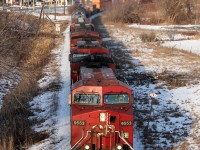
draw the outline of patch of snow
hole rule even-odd
[[[102,38],[102,40],[103,42],[110,41],[113,39],[110,37],[106,38]]]
[[[170,89],[169,83],[166,83],[169,79],[158,79],[154,84],[143,81],[144,80],[139,78],[145,78],[145,75],[155,75],[160,73],[167,76],[169,71],[178,75],[180,74],[187,75],[192,73],[193,69],[191,66],[194,66],[199,63],[198,59],[191,60],[187,60],[185,55],[180,55],[171,51],[162,51],[156,49],[152,49],[152,45],[157,46],[152,44],[141,42],[135,34],[137,33],[130,33],[130,30],[125,30],[115,27],[106,26],[110,34],[109,36],[115,37],[109,47],[112,51],[112,52],[115,57],[115,50],[119,50],[124,52],[124,54],[127,53],[127,49],[130,49],[130,57],[132,53],[132,58],[127,58],[131,61],[127,64],[132,63],[133,67],[131,69],[129,65],[123,64],[124,74],[130,83],[133,90],[135,99],[134,104],[135,117],[134,136],[134,149],[179,149],[175,147],[181,146],[180,145],[187,140],[188,144],[187,148],[196,150],[200,149],[200,145],[198,145],[198,139],[200,139],[200,128],[199,124],[200,112],[197,110],[200,110],[200,84],[195,83],[193,86],[187,85],[182,85],[183,87],[178,87],[175,89]],[[186,31],[193,30],[199,30],[200,25],[172,26],[145,26],[139,25],[136,27],[141,28],[160,30],[169,30],[170,32],[164,32],[160,34],[158,30],[158,36],[161,40],[183,40],[187,45],[182,47],[190,47],[189,41],[194,41],[192,40],[184,40],[193,37],[191,36],[186,36],[174,32],[182,30]],[[154,100],[149,96],[153,91],[157,96]],[[191,44],[198,48],[200,47],[198,39],[196,42]],[[131,37],[131,40],[127,40],[123,37]],[[146,132],[146,129],[150,130],[150,132]],[[171,38],[169,34],[173,34]],[[150,138],[150,142],[146,140]],[[137,72],[138,74],[138,80],[137,77]],[[152,78],[156,78],[156,76]]]
[[[133,141],[134,145],[133,143],[134,147],[134,150],[144,150],[144,147],[142,142],[141,139],[143,133],[141,132],[139,128],[135,128],[137,129],[134,129],[134,143]],[[138,124],[133,125],[136,127],[137,125]]]
[[[59,98],[58,113],[57,115],[58,121],[56,125],[58,130],[57,138],[59,139],[59,138],[61,139],[60,143],[57,144],[56,148],[57,150],[70,149],[71,128],[70,124],[70,108],[67,102],[68,102],[68,96],[70,92],[70,63],[67,58],[70,53],[70,27],[68,26],[64,33],[65,37],[64,44],[61,48],[62,49],[61,58],[61,65],[60,69],[61,75],[61,80],[63,84],[62,88],[59,94]]]
[[[45,68],[44,70],[45,74],[45,76],[41,79],[38,81],[39,87],[43,89],[46,87],[48,87],[50,83],[52,83],[56,78],[54,75],[53,77],[50,71],[49,73],[49,68]]]
[[[48,15],[48,16],[51,20],[55,22],[56,21],[62,21],[66,20],[70,21],[71,20],[71,16],[61,16],[63,15],[59,16],[56,16],[56,20],[55,21],[55,16],[53,15]],[[39,13],[34,12],[31,14],[38,17],[41,15]],[[47,18],[46,14],[45,17],[46,18]]]
[[[33,127],[35,131],[40,132],[44,131],[48,131],[52,130],[53,123],[54,123],[51,117],[52,111],[51,113],[53,106],[51,105],[53,105],[52,101],[53,101],[55,94],[54,92],[47,92],[40,95],[39,95],[32,100],[29,104],[31,106],[31,110],[32,110],[35,116],[31,117],[30,118],[30,119],[34,119],[41,120],[45,119],[45,121],[40,124],[37,125]]]
[[[199,112],[200,108],[200,84],[196,84],[198,85],[186,86],[188,87],[182,87],[175,89],[171,90],[172,96],[171,95],[171,100],[182,108],[183,108],[187,111],[194,115],[195,114],[199,116],[200,116],[200,110]]]
[[[197,31],[195,30],[200,30],[200,25],[146,25],[134,24],[130,24],[132,25],[128,25],[128,27],[137,28],[151,30],[174,30],[179,31],[192,30]]]
[[[167,35],[158,35],[157,38],[158,40],[171,41],[184,40],[192,38],[194,36],[188,36],[180,34],[176,34],[170,33]]]
[[[53,149],[59,150],[70,149],[70,139],[71,135],[70,118],[70,108],[67,103],[68,95],[70,92],[70,65],[68,59],[67,59],[70,52],[69,45],[69,25],[68,28],[64,31],[65,41],[64,39],[64,44],[60,45],[60,47],[52,51],[55,55],[56,53],[56,62],[59,68],[61,79],[61,84],[62,82],[61,89],[60,88],[58,92],[46,92],[34,98],[32,102],[30,103],[32,111],[33,110],[40,110],[39,112],[35,111],[34,112],[35,115],[37,119],[45,119],[45,121],[41,124],[34,126],[34,130],[39,132],[44,131],[50,133],[50,137],[44,140],[40,143],[33,145],[29,150]],[[50,72],[50,70],[49,66],[53,66],[51,61],[48,67],[44,69],[44,71],[46,75],[44,78],[39,81],[39,84],[40,88],[45,88],[57,78]],[[54,107],[56,107],[52,105],[58,105],[57,107],[56,113],[51,112]],[[34,117],[29,118],[34,120]]]
[[[185,40],[181,41],[173,41],[165,42],[162,44],[161,45],[166,47],[179,49],[194,53],[200,55],[200,40]]]
[[[0,82],[0,86],[1,84],[0,89],[0,111],[3,103],[2,98],[3,100],[3,95],[4,97],[6,93],[11,85],[10,81],[5,79],[1,79]]]
[[[16,85],[17,85],[20,79],[20,78],[17,74],[16,76],[16,71],[15,69],[11,71],[6,75],[7,76],[2,75],[0,81],[0,110],[1,112],[1,108],[3,104],[3,98],[9,91],[11,89]]]

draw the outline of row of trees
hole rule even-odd
[[[159,7],[159,11],[161,12],[165,19],[168,23],[192,23],[192,21],[196,19],[198,14],[197,15],[196,9],[198,8],[194,8],[198,5],[198,0],[156,0],[156,3],[157,1]]]
[[[133,22],[137,23],[146,18],[150,19],[157,20],[151,23],[158,23],[163,22],[173,24],[184,24],[197,22],[197,21],[200,16],[199,10],[200,6],[200,0],[156,0],[144,1],[146,2],[139,0],[127,0],[124,4],[114,3],[111,9],[109,8],[105,16],[109,21],[116,22],[129,23],[133,23]]]

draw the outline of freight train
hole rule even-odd
[[[83,8],[78,7],[74,9],[72,17],[72,22],[70,26],[70,46],[71,46],[69,58],[71,70],[71,92],[68,100],[71,110],[71,150],[133,150],[133,124],[134,122],[132,105],[133,101],[133,94],[131,88],[126,84],[118,80],[117,79],[114,73],[116,66],[110,54],[109,50],[102,46],[102,40],[99,35],[99,33],[94,30],[94,25],[87,19]]]

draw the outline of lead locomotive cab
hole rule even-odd
[[[132,93],[131,89],[127,85],[122,82],[117,80],[111,68],[91,68],[81,67],[80,72],[80,80],[72,85],[72,90],[69,103],[71,104],[71,145],[73,150],[111,150],[116,150],[120,149],[127,150],[132,149],[133,141],[133,121],[132,98]]]

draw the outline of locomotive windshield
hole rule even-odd
[[[98,94],[81,94],[77,93],[75,94],[74,95],[74,103],[79,104],[99,104],[100,102],[100,95]]]
[[[82,36],[77,36],[70,38],[73,39],[77,39],[84,38],[84,40],[88,40],[93,41],[101,39],[100,38],[96,36],[86,35],[80,35]]]
[[[89,57],[89,54],[73,54],[73,62],[80,62],[86,59],[88,55]]]
[[[73,54],[73,62],[77,63],[75,62],[88,61],[100,61],[108,57],[107,54],[91,54],[93,55],[85,54]]]
[[[127,94],[105,94],[104,97],[104,103],[107,104],[120,104],[129,103],[129,95]]]

